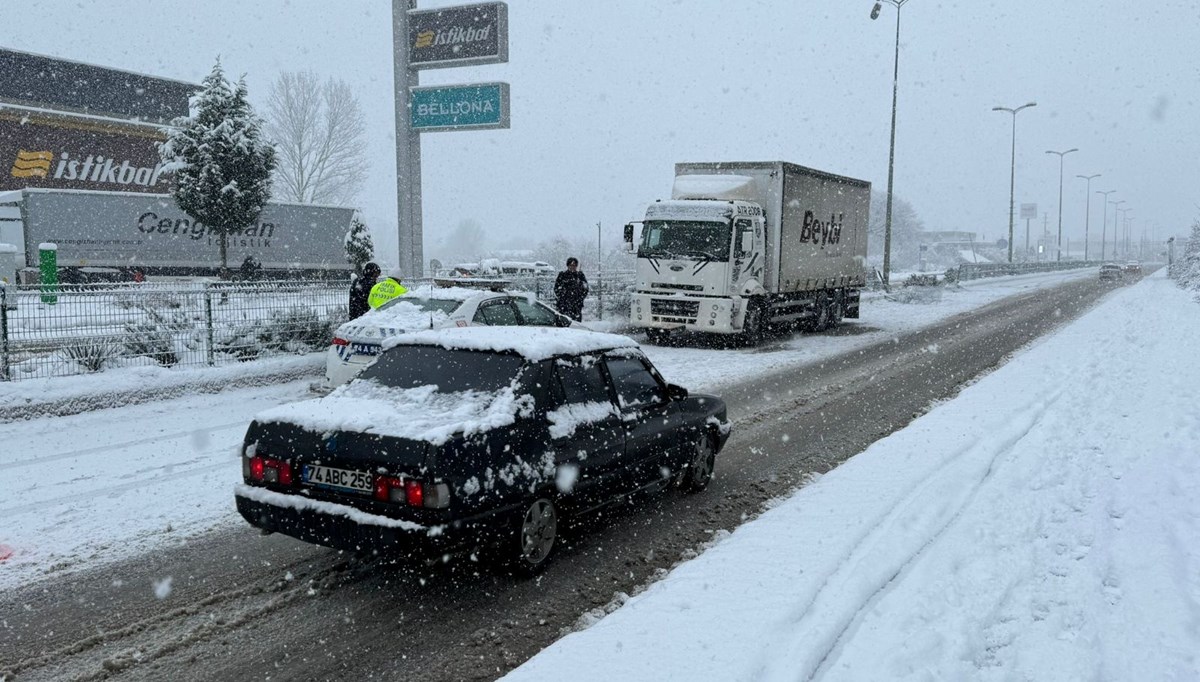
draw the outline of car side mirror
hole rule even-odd
[[[634,235],[634,227],[631,223],[625,225],[623,234],[624,246],[625,251],[632,253],[634,249],[633,239]]]
[[[679,400],[686,399],[689,394],[687,389],[678,385],[669,383],[667,386],[667,395],[670,400]]]
[[[568,317],[560,314],[556,316],[556,327],[570,327],[573,321]]]

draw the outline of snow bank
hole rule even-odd
[[[883,439],[657,583],[588,630],[567,636],[507,676],[505,680],[718,679],[722,680],[1133,679],[1197,679],[1200,675],[1200,557],[1200,411],[1200,307],[1160,275],[1117,293],[1091,312],[892,436]]]

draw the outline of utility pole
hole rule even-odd
[[[900,10],[907,0],[885,0],[896,7],[896,31],[894,61],[893,100],[892,104],[887,193],[885,220],[885,233],[883,274],[885,291],[890,283],[890,249],[892,236],[893,190],[895,146],[898,91],[898,65],[900,30]],[[878,18],[882,6],[881,2],[875,2],[869,18],[873,20]]]

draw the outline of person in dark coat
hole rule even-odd
[[[354,319],[364,314],[370,310],[368,301],[371,289],[375,286],[381,273],[381,268],[373,262],[369,262],[364,266],[362,275],[356,279],[351,286],[349,298],[349,319]]]
[[[581,321],[583,303],[589,291],[589,287],[587,279],[583,272],[578,269],[578,260],[571,256],[566,262],[567,269],[558,274],[554,287],[554,291],[558,310],[565,315],[576,321]]]

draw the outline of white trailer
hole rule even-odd
[[[816,331],[838,325],[844,317],[858,318],[861,289],[865,286],[870,183],[784,162],[677,163],[672,198],[648,206],[637,250],[637,283],[631,306],[631,325],[646,329],[653,342],[676,330],[741,335],[747,343],[758,343],[768,326],[793,326]],[[633,243],[633,225],[627,225],[626,242]]]

